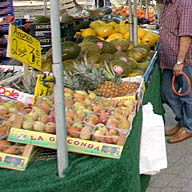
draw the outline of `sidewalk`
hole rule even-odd
[[[167,150],[168,164],[168,168],[160,171],[160,173],[156,175],[152,176],[148,187],[146,191],[147,192],[192,192],[192,181],[191,183],[192,177],[192,138],[190,138],[182,142],[173,144],[166,143]],[[169,107],[168,108],[167,105],[164,106],[166,111],[165,118],[166,122],[165,125],[165,129],[168,129],[175,126],[176,124],[173,114]]]

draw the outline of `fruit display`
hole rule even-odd
[[[0,140],[0,153],[3,153],[15,155],[22,155],[24,151],[26,145],[25,144],[15,143],[8,141],[4,138]]]
[[[130,10],[129,6],[127,6],[123,5],[118,7],[114,6],[111,7],[112,11],[111,15],[116,16],[130,17],[129,16],[129,8]],[[148,14],[149,22],[151,23],[156,21],[156,18],[154,17],[155,11],[155,10],[152,6],[148,6]],[[144,7],[138,6],[137,9],[137,18],[146,18],[146,9]],[[134,11],[132,8],[132,13],[133,15]]]
[[[138,44],[136,47],[130,39],[130,27],[127,19],[123,19],[118,23],[112,20],[101,20],[105,13],[86,24],[86,27],[81,28],[76,33],[73,40],[61,41],[63,69],[65,113],[65,123],[67,135],[67,142],[69,147],[69,151],[78,152],[82,152],[79,148],[76,150],[78,144],[86,143],[87,146],[99,145],[102,149],[104,153],[109,154],[104,150],[105,146],[118,148],[112,155],[120,157],[119,155],[128,136],[132,127],[132,122],[135,115],[140,104],[137,99],[138,91],[141,98],[144,91],[143,76],[148,66],[153,55],[154,51],[152,50],[158,41],[158,35],[150,30],[144,29],[138,26]],[[52,72],[53,54],[52,47],[42,56],[42,69],[38,71],[36,70],[28,70],[28,78],[24,77],[24,72],[22,71],[17,74],[13,71],[3,71],[0,75],[0,85],[17,89],[22,92],[34,94],[33,103],[29,104],[25,104],[15,98],[11,98],[13,92],[9,91],[4,91],[8,98],[4,99],[0,97],[0,133],[3,137],[2,142],[0,139],[0,152],[10,154],[22,156],[23,144],[31,144],[31,142],[20,144],[20,136],[26,136],[23,140],[27,138],[33,140],[32,145],[42,146],[38,143],[45,137],[45,143],[44,147],[55,149],[57,144],[48,146],[49,141],[56,141],[56,129],[54,100],[53,95],[41,96],[37,96],[43,88],[38,92],[34,93],[38,84],[43,84],[47,82],[37,82],[38,74],[45,72]],[[107,14],[115,14],[112,9],[106,9]],[[62,23],[66,19],[72,19],[71,15],[70,17],[62,17]],[[120,7],[122,15],[126,7]],[[87,153],[87,149],[83,149],[82,153]],[[96,12],[88,11],[95,16]],[[16,136],[15,141],[9,138]],[[72,143],[76,148],[71,149]],[[15,131],[16,128],[20,132]]]
[[[124,19],[117,23],[115,21],[111,21],[105,22],[107,21],[97,20],[93,21],[90,23],[88,28],[82,29],[78,32],[76,34],[77,36],[81,36],[84,38],[91,36],[95,36],[99,38],[100,40],[104,40],[109,42],[117,38],[123,39],[130,40],[130,33],[128,20]],[[149,44],[152,48],[158,40],[158,35],[156,34],[151,30],[143,29],[142,27],[138,26],[138,44],[145,43]]]
[[[114,82],[110,81],[105,81],[102,85],[98,87],[95,91],[98,96],[101,96],[109,98],[119,97],[124,96],[130,94],[132,94],[136,92],[139,86],[139,83],[137,82],[131,82],[123,81],[117,86]]]
[[[126,133],[130,130],[132,118],[135,113],[135,100],[122,100],[110,99],[102,97],[97,96],[95,92],[89,92],[78,90],[73,91],[73,90],[66,88],[64,93],[65,97],[66,113],[66,123],[67,131],[68,135],[77,138],[90,140],[97,141],[102,141],[98,137],[107,137],[103,141],[109,143],[108,137],[113,136],[117,139],[111,140],[114,145],[118,143],[118,136]],[[35,104],[31,105],[26,105],[21,102],[17,101],[2,99],[1,97],[0,109],[1,119],[1,123],[0,132],[5,135],[9,133],[10,128],[15,126],[14,124],[18,117],[18,114],[21,119],[21,125],[16,127],[26,130],[55,134],[56,130],[55,120],[54,105],[53,96],[47,96],[45,97],[39,96]],[[139,82],[133,82],[133,87],[137,84],[138,89]],[[99,135],[100,131],[103,134]],[[131,82],[128,83],[131,85]],[[113,141],[117,141],[116,143]],[[129,93],[125,94],[128,95]]]
[[[64,72],[64,83],[65,87],[75,90],[93,91],[99,96],[111,98],[109,97],[117,97],[124,96],[128,94],[134,94],[137,89],[139,85],[136,83],[124,81],[124,83],[121,78],[126,77],[134,73],[134,75],[138,75],[142,74],[142,71],[145,70],[148,65],[148,63],[144,63],[142,64],[143,68],[137,69],[136,64],[137,66],[137,62],[130,58],[131,59],[128,58],[127,62],[127,65],[125,61],[119,62],[119,60],[113,60],[108,66],[105,62],[102,66],[98,67],[97,65],[90,65],[86,57],[85,59],[80,62],[75,62],[73,66],[69,72]],[[120,69],[120,71],[116,71],[116,69]]]

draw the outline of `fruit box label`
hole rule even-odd
[[[0,96],[4,97],[8,99],[20,101],[26,104],[31,104],[33,99],[33,95],[25,93],[23,93],[14,89],[1,86],[0,87]]]
[[[54,84],[53,77],[54,76],[46,75],[47,76],[40,74],[37,79],[35,90],[33,101],[33,103],[35,103],[37,99],[38,96],[42,96],[51,95],[49,94],[53,93],[53,88]]]
[[[116,145],[97,142],[92,141],[88,140],[84,140],[70,137],[67,137],[67,143],[68,151],[73,152],[92,155],[105,157],[119,159],[121,155],[124,146],[120,146]],[[56,135],[38,132],[31,131],[15,128],[11,128],[8,138],[9,141],[22,143],[35,145],[38,146],[47,148],[56,149]]]
[[[25,170],[26,167],[28,162],[28,158],[16,155],[14,155],[3,153],[0,152],[0,167],[9,169],[18,170],[22,171]]]

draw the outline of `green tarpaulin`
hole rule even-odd
[[[145,191],[151,176],[139,175],[139,157],[140,135],[142,123],[142,113],[141,107],[133,122],[133,127],[124,147],[122,155],[120,160],[96,157],[92,156],[69,153],[69,168],[65,171],[66,177],[60,179],[57,175],[57,163],[56,159],[48,160],[41,160],[29,163],[29,164],[25,171],[17,171],[1,169],[0,174],[1,185],[0,186],[0,192],[136,192]],[[154,106],[154,111],[159,114],[163,114],[162,103],[160,97],[160,73],[157,64],[154,69],[152,77],[145,93],[143,103],[151,102]]]

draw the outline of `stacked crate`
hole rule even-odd
[[[6,57],[6,50],[7,44],[6,35],[8,34],[8,30],[9,24],[10,22],[14,21],[14,15],[13,0],[0,0],[0,63],[2,64],[6,64],[9,60],[10,59]]]

